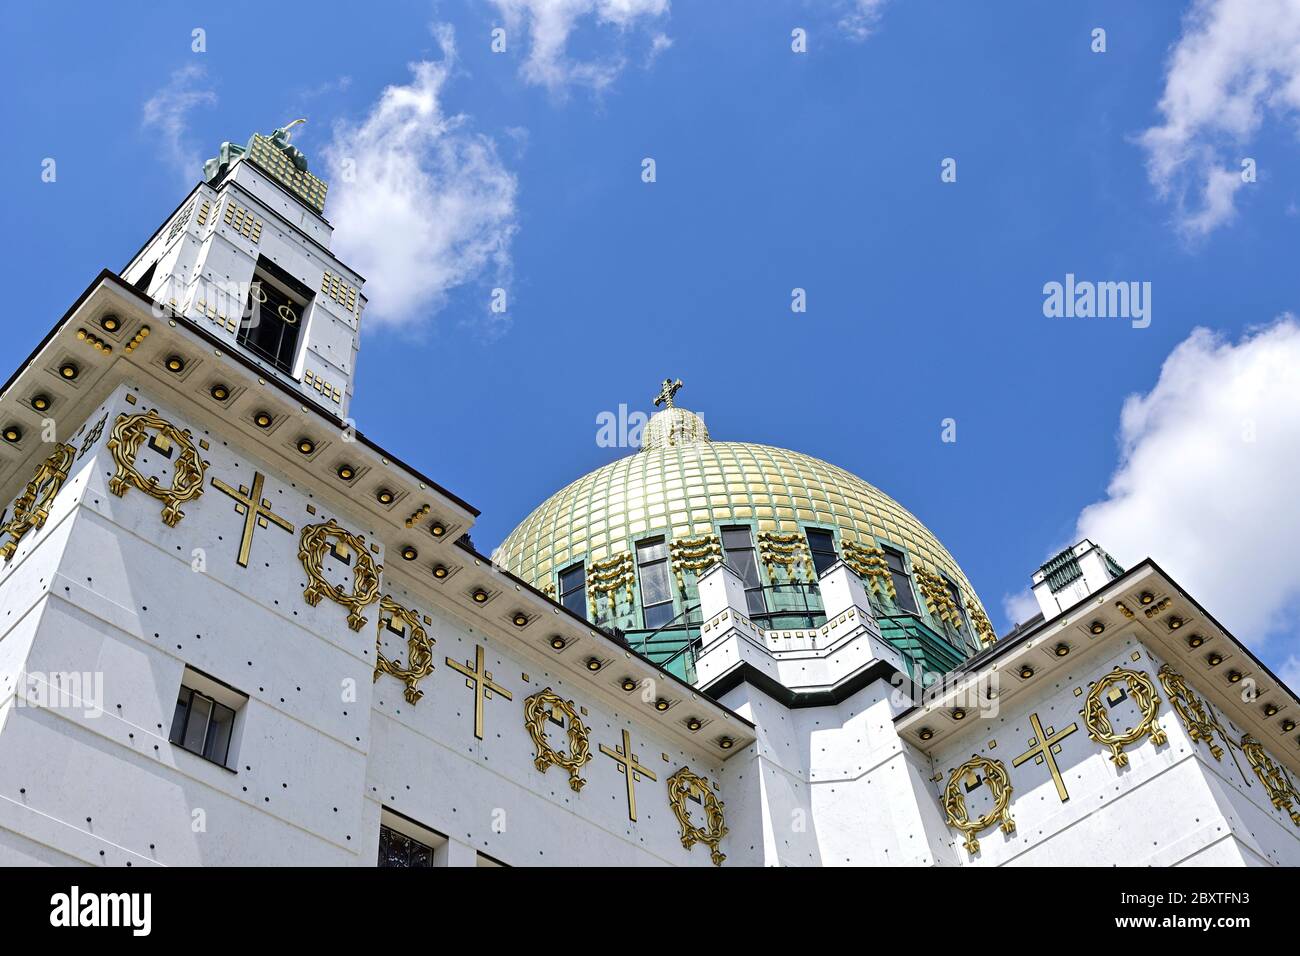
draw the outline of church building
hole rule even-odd
[[[1031,573],[1041,614],[1001,638],[954,555],[902,505],[856,475],[794,451],[710,435],[701,417],[677,404],[682,381],[664,380],[638,450],[579,478],[536,507],[490,556],[470,545],[474,506],[366,438],[349,417],[366,300],[363,278],[332,254],[324,183],[291,141],[293,125],[222,146],[195,187],[121,272],[101,271],[0,391],[0,864],[461,866],[1300,865],[1300,700],[1151,558],[1124,570],[1096,542],[1080,541]]]

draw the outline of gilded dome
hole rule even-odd
[[[543,502],[508,535],[494,556],[498,564],[554,596],[559,573],[581,561],[589,572],[617,565],[623,555],[632,556],[637,543],[659,538],[697,548],[701,538],[717,541],[723,527],[750,526],[759,543],[796,541],[802,549],[809,528],[833,533],[836,553],[846,558],[887,549],[905,553],[920,611],[937,615],[934,593],[940,575],[959,588],[963,615],[982,619],[982,607],[961,568],[940,542],[912,513],[877,488],[839,467],[797,452],[759,444],[711,440],[698,415],[669,405],[646,424],[642,449],[577,479]],[[779,568],[774,563],[765,568],[766,584],[777,584]],[[767,546],[789,552],[790,544]],[[624,573],[634,562],[625,558]]]

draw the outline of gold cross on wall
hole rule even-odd
[[[255,472],[251,489],[242,485],[236,490],[215,476],[211,479],[212,485],[235,500],[237,513],[245,515],[245,519],[237,562],[241,566],[247,569],[255,527],[268,528],[268,521],[292,534],[295,528],[292,524],[272,512],[270,501],[262,497],[265,477],[259,472]]]
[[[618,766],[619,771],[625,774],[630,821],[637,821],[634,781],[640,778],[637,774],[642,774],[654,781],[658,780],[654,773],[639,764],[637,756],[630,750],[630,735],[627,729],[622,729],[622,747],[617,746],[612,750],[603,744],[599,745],[601,752],[615,760]]]
[[[1029,717],[1034,734],[1029,741],[1029,749],[1013,760],[1013,767],[1018,767],[1033,757],[1036,763],[1046,763],[1056,787],[1059,798],[1063,802],[1068,801],[1069,795],[1054,756],[1060,753],[1060,741],[1078,730],[1077,723],[1073,723],[1057,734],[1051,726],[1044,732],[1038,714],[1034,713]]]
[[[462,664],[447,656],[446,664],[466,677],[466,686],[475,690],[474,736],[480,740],[483,740],[484,710],[484,700],[490,699],[493,692],[500,694],[507,700],[513,700],[511,693],[502,686],[494,682],[491,673],[485,670],[484,661],[484,648],[480,645],[476,645],[475,663],[472,668],[468,663]]]
[[[665,379],[662,384],[660,393],[654,400],[654,406],[664,405],[667,408],[674,408],[674,397],[677,391],[683,386],[683,382],[679,379],[675,382],[671,379]]]

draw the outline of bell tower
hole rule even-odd
[[[323,215],[328,184],[309,171],[307,156],[290,142],[294,127],[306,121],[300,118],[268,135],[256,133],[244,144],[225,142],[203,168],[203,179],[123,271],[122,276],[165,308],[172,310],[226,342],[229,347],[337,417],[346,417],[353,389],[361,316],[366,300],[361,290],[364,280],[330,253],[332,228]]]

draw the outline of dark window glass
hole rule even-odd
[[[235,713],[232,709],[190,688],[182,686],[179,694],[169,738],[171,742],[189,751],[221,765],[226,766]]]
[[[585,619],[588,614],[585,586],[585,574],[583,565],[579,563],[568,568],[561,572],[559,580],[560,590],[560,603],[566,608]]]
[[[907,573],[905,560],[903,554],[891,548],[884,548],[886,562],[890,571],[896,593],[895,602],[898,607],[912,613],[918,613],[918,608],[910,579]]]
[[[433,867],[433,849],[422,843],[386,826],[381,825],[378,859],[377,866],[382,867],[413,868]]]
[[[311,297],[311,292],[265,259],[260,259],[250,289],[237,339],[243,345],[284,372],[292,373],[305,312]]]
[[[834,544],[834,536],[830,531],[809,528],[807,532],[808,545],[816,572],[819,575],[834,564],[838,559]]]
[[[970,632],[969,618],[962,600],[960,591],[953,581],[944,578],[945,585],[952,600],[957,607],[963,631]]]
[[[646,628],[657,628],[671,621],[674,615],[668,565],[668,548],[663,538],[637,543],[637,557],[644,622]]]
[[[751,615],[766,613],[767,609],[750,529],[747,525],[722,528],[722,538],[726,561],[741,578],[745,587],[748,610]]]

